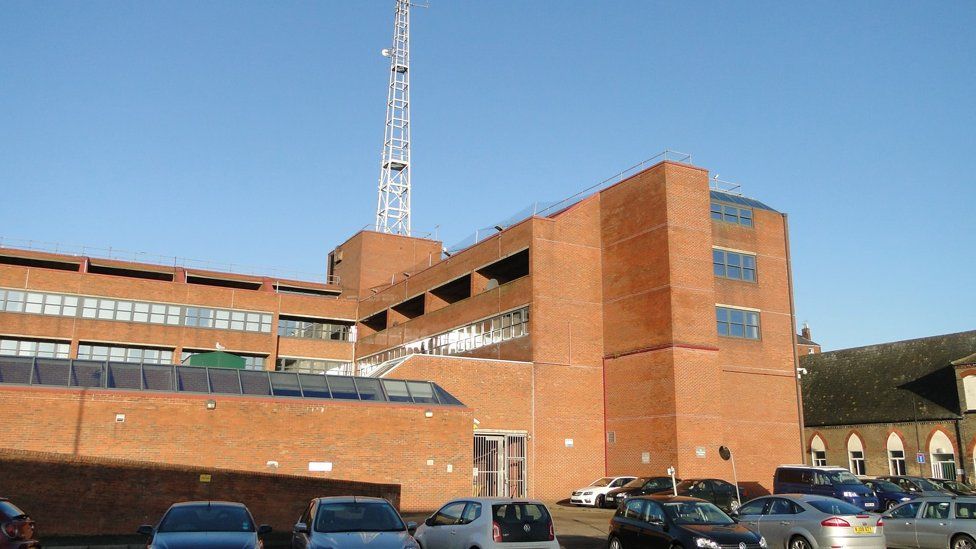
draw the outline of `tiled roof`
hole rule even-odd
[[[970,331],[802,356],[800,365],[808,371],[801,378],[805,425],[810,426],[838,425],[957,418],[961,411],[953,361],[973,354],[976,349],[976,331]]]
[[[801,334],[796,334],[796,339],[798,344],[809,345],[819,346],[820,345],[812,340],[805,337]]]

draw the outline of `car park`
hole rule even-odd
[[[322,497],[311,500],[293,528],[291,544],[292,549],[316,549],[320,548],[345,549],[368,547],[372,549],[416,549],[416,544],[412,535],[418,526],[412,522],[405,524],[397,511],[387,499],[371,497],[346,496],[342,497]]]
[[[682,482],[678,479],[673,480],[668,476],[657,476],[653,477],[639,477],[628,483],[622,487],[607,492],[605,499],[605,505],[609,507],[616,507],[622,502],[630,497],[654,494],[673,489],[674,483]]]
[[[879,501],[880,509],[890,509],[904,502],[918,497],[917,493],[909,491],[899,485],[883,479],[864,479],[863,483],[874,492]]]
[[[421,549],[499,549],[507,547],[529,547],[541,549],[560,549],[549,509],[541,501],[504,498],[462,498],[448,502],[417,528],[415,535],[416,542]],[[370,549],[385,549],[370,544]],[[402,549],[400,545],[388,549]]]
[[[740,497],[746,499],[745,493],[741,488],[737,491],[735,485],[719,479],[689,479],[678,483],[676,487],[677,495],[692,497],[711,502],[727,513],[737,508],[740,503]]]
[[[976,496],[976,490],[966,484],[953,480],[940,479],[932,478],[928,478],[932,483],[941,488],[957,495],[968,496]]]
[[[877,511],[880,507],[880,502],[871,489],[866,486],[845,468],[828,466],[818,467],[802,465],[780,465],[774,473],[774,494],[808,494],[825,496],[840,499],[868,511]]]
[[[934,497],[948,495],[952,495],[951,491],[923,477],[907,476],[878,476],[878,480],[885,480],[897,484],[907,491],[926,497]]]
[[[919,498],[902,504],[886,512],[883,516],[888,547],[902,549],[928,548],[933,549],[976,549],[976,497],[937,496]]]
[[[6,498],[0,496],[0,549],[39,549],[42,545],[36,538],[37,528],[35,523],[30,516]]]
[[[843,501],[823,496],[803,494],[784,494],[757,498],[745,503],[733,514],[742,524],[763,536],[771,549],[809,549],[839,547],[875,548],[880,549],[885,547],[884,524],[877,515],[868,514],[858,507]]]
[[[689,497],[668,495],[634,496],[620,505],[611,521],[608,538],[608,549],[665,549],[679,547],[690,549],[718,549],[734,547],[741,549],[767,549],[766,541],[757,533],[738,523],[711,502]]]
[[[233,547],[243,549],[257,549],[262,547],[261,536],[271,532],[271,527],[267,525],[256,526],[250,511],[241,503],[218,501],[192,501],[173,504],[164,514],[157,526],[145,525],[139,527],[138,532],[148,537],[147,546],[151,549],[177,549],[197,547]]]
[[[618,477],[605,477],[596,480],[587,486],[573,491],[571,495],[570,502],[577,505],[588,505],[600,508],[605,507],[606,495],[609,491],[622,487],[636,478],[632,476],[622,476]]]

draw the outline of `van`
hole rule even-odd
[[[867,511],[879,511],[880,505],[879,501],[871,489],[866,486],[856,477],[846,469],[839,467],[814,467],[802,465],[783,465],[776,468],[773,485],[775,494],[808,494],[825,496],[843,500]]]

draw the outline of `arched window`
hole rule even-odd
[[[890,475],[906,475],[906,464],[903,440],[895,433],[891,433],[888,438],[886,445],[888,457],[889,471]]]
[[[976,409],[976,375],[967,375],[963,380],[965,403],[966,409],[971,411]]]
[[[855,475],[866,475],[863,444],[858,434],[852,434],[848,440],[847,446],[849,458],[849,470]]]
[[[826,449],[825,444],[819,435],[815,435],[811,441],[811,461],[814,466],[827,466]]]
[[[956,467],[953,447],[950,440],[943,431],[935,431],[929,443],[929,452],[931,459],[932,475],[936,478],[954,480],[956,479]]]

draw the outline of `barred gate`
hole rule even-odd
[[[525,497],[527,469],[526,454],[526,434],[475,433],[474,438],[474,482],[473,491],[475,496],[492,497]]]

